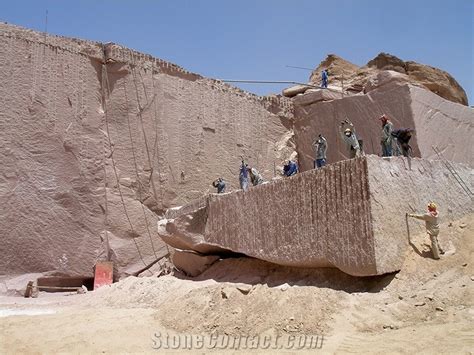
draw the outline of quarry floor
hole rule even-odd
[[[369,278],[350,277],[334,269],[311,270],[286,268],[253,259],[243,258],[221,260],[198,278],[189,279],[178,273],[161,277],[128,278],[120,282],[83,295],[73,294],[40,294],[38,298],[0,297],[0,353],[137,353],[162,351],[190,353],[182,344],[179,350],[166,349],[165,334],[178,339],[178,335],[226,335],[235,339],[240,335],[267,336],[273,341],[270,348],[245,349],[242,342],[240,348],[193,348],[197,353],[237,352],[272,353],[274,338],[281,352],[292,353],[394,353],[474,353],[474,215],[442,226],[440,242],[449,252],[439,261],[431,259],[426,236],[412,236],[414,247],[408,248],[404,265],[399,273]],[[298,339],[309,339],[310,335],[319,337],[320,350],[290,346],[287,341],[291,335]]]

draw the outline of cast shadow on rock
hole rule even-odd
[[[344,291],[348,293],[364,292],[373,293],[379,292],[389,285],[395,277],[396,273],[374,276],[358,277],[349,275],[335,268],[304,268],[279,265],[257,259],[239,255],[238,257],[229,257],[219,260],[197,277],[189,277],[180,272],[175,272],[175,277],[182,279],[198,281],[213,280],[220,282],[255,285],[265,285],[271,288],[277,288],[284,289],[290,286],[327,288]]]

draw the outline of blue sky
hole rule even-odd
[[[209,77],[227,79],[278,80],[308,82],[309,71],[287,68],[286,65],[314,68],[328,53],[334,53],[358,65],[362,65],[382,51],[393,54],[405,60],[411,60],[441,68],[454,76],[467,92],[471,106],[474,100],[473,49],[473,0],[401,0],[395,1],[369,0],[283,0],[133,0],[82,0],[70,1],[48,0],[2,0],[0,4],[0,20],[38,30],[45,30],[45,14],[48,9],[48,33],[101,41],[112,41],[175,63],[187,69]],[[260,94],[280,92],[283,85],[245,85],[241,88]]]

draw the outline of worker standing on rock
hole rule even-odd
[[[242,161],[239,174],[239,178],[240,188],[245,191],[247,191],[249,186],[248,179],[248,165],[246,164],[245,163],[243,159],[242,160]]]
[[[341,136],[343,140],[347,145],[349,149],[350,159],[361,156],[362,154],[361,147],[356,135],[355,129],[352,123],[347,119],[342,121],[340,126],[340,130]],[[343,128],[347,126],[347,128]]]
[[[288,177],[297,174],[299,170],[298,167],[297,163],[291,160],[290,160],[284,165],[283,170],[283,174]]]
[[[318,139],[313,142],[313,146],[315,150],[315,153],[314,168],[320,168],[326,165],[327,142],[326,138],[319,134]]]
[[[321,73],[321,88],[327,88],[328,86],[328,74],[327,69],[324,69]]]
[[[380,119],[382,123],[382,133],[381,137],[382,155],[384,157],[391,157],[392,155],[392,138],[393,124],[388,118],[385,114],[380,117]]]
[[[407,214],[407,216],[419,219],[424,220],[426,225],[426,229],[431,241],[431,247],[434,259],[440,259],[440,253],[444,255],[444,251],[440,247],[438,243],[439,227],[438,218],[439,220],[439,215],[436,204],[431,201],[428,205],[428,212],[424,214],[420,215],[414,214]]]
[[[216,188],[217,188],[217,194],[224,193],[226,188],[226,184],[223,178],[221,177],[220,177],[211,184]]]
[[[392,137],[394,137],[395,143],[395,155],[402,155],[405,157],[409,157],[411,154],[411,150],[412,152],[411,145],[410,147],[409,142],[412,137],[412,133],[415,130],[411,129],[399,129],[392,132]]]
[[[249,175],[253,186],[256,186],[261,184],[264,182],[263,178],[256,168],[248,168]]]

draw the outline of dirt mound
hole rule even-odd
[[[345,332],[354,333],[355,339],[363,340],[363,334],[378,334],[383,341],[385,332],[406,332],[408,328],[418,328],[420,323],[438,333],[442,331],[442,324],[446,322],[457,323],[460,328],[467,329],[472,317],[470,310],[472,306],[474,265],[469,262],[473,259],[474,249],[470,241],[474,234],[474,216],[471,215],[459,221],[451,222],[446,221],[442,226],[441,244],[448,254],[438,261],[432,259],[426,235],[420,234],[411,237],[412,245],[408,251],[402,272],[379,277],[355,278],[331,269],[312,270],[283,267],[253,259],[244,258],[223,260],[212,267],[195,280],[213,280],[219,283],[209,287],[192,289],[189,293],[174,298],[166,304],[167,312],[160,313],[158,318],[163,325],[178,332],[225,332],[229,334],[245,333],[275,332],[279,334],[313,334],[317,332],[334,335],[333,342],[340,342],[339,346],[353,346],[353,340],[346,336],[337,339],[339,334]],[[465,335],[457,334],[463,340],[457,347],[465,346],[467,339]]]

